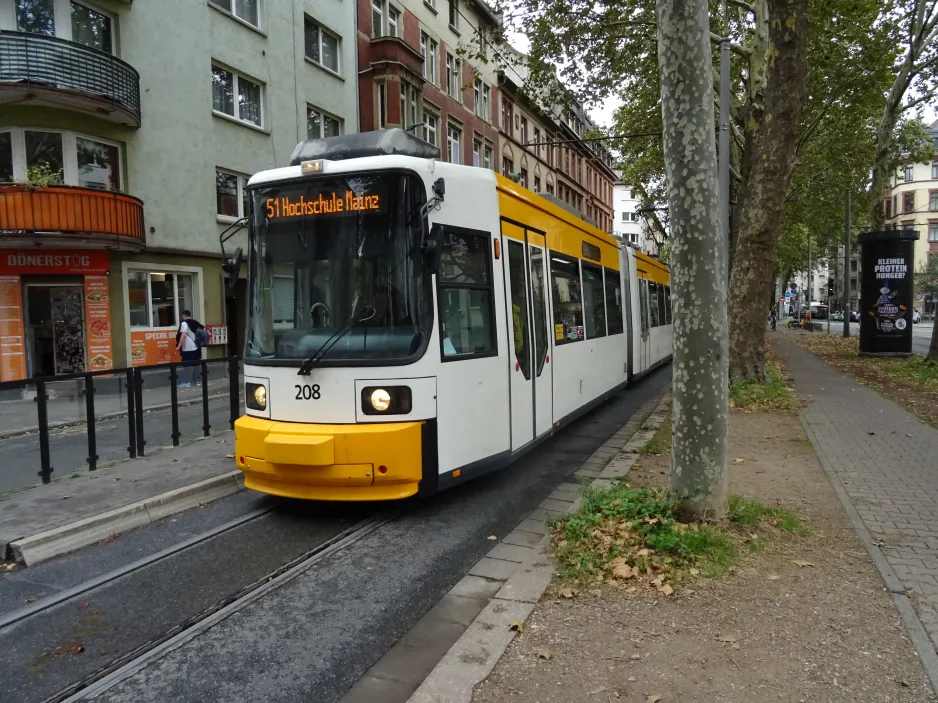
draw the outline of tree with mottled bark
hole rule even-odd
[[[917,108],[934,100],[938,94],[938,0],[895,0],[893,10],[884,17],[893,31],[893,39],[897,47],[901,47],[894,69],[894,79],[884,97],[882,111],[876,135],[876,151],[872,182],[870,190],[872,195],[869,217],[871,231],[883,230],[885,217],[883,202],[884,193],[904,153],[909,149],[913,152],[920,151],[904,143],[903,120]],[[917,152],[912,158],[921,158]]]
[[[660,76],[662,141],[668,188],[671,251],[670,256],[674,335],[672,424],[673,430],[670,487],[672,499],[687,519],[720,519],[725,516],[727,501],[727,453],[728,387],[726,295],[726,256],[719,216],[716,151],[713,118],[713,87],[707,0],[657,0],[657,56]]]

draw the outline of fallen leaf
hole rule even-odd
[[[639,654],[632,654],[629,658],[634,661],[639,660],[641,659],[641,655]]]
[[[717,641],[728,643],[733,643],[738,641],[738,636],[734,635],[722,635],[717,638]]]
[[[793,561],[794,564],[800,567],[813,567],[815,566],[812,562],[804,560],[798,559]]]
[[[590,692],[590,695],[593,696],[607,691],[608,689],[604,686]]]
[[[578,592],[574,589],[568,587],[564,587],[560,589],[559,593],[561,597],[568,599],[574,598]]]
[[[662,696],[655,694],[649,694],[646,699],[646,703],[657,703],[662,700]]]
[[[631,682],[635,682],[637,681],[637,677],[633,676],[629,676],[631,677],[628,677],[627,681]]]
[[[734,461],[734,463],[744,463],[746,459],[742,458],[735,458]]]
[[[549,660],[552,658],[552,654],[549,649],[544,648],[537,650],[537,655],[539,659],[545,660]]]
[[[772,574],[768,575],[767,580],[772,581],[774,581],[780,579],[780,576],[776,574]]]
[[[654,550],[646,548],[642,548],[637,552],[637,556],[643,557],[645,556],[649,556],[654,554]],[[657,522],[657,519],[654,520]]]
[[[31,603],[36,601],[38,597],[34,596],[30,596],[25,599],[26,604],[27,603]]]
[[[700,572],[699,569],[693,568],[692,567],[689,571],[690,576],[698,576]]]
[[[629,579],[637,574],[637,570],[625,562],[625,561],[622,557],[618,557],[611,562],[613,568],[611,572],[614,578],[623,579]]]
[[[513,620],[509,624],[509,629],[513,631],[518,631],[516,632],[523,633],[524,625],[522,621]]]
[[[493,535],[491,535],[487,537],[488,540],[493,541],[497,540],[497,536]]]
[[[658,588],[658,591],[666,596],[672,595],[674,591],[672,587],[668,584],[664,584],[664,585]]]
[[[70,653],[75,654],[79,654],[84,652],[85,648],[80,644],[74,643],[69,648]]]

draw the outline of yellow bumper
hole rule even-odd
[[[242,415],[235,423],[235,455],[238,468],[245,473],[245,487],[269,494],[293,498],[341,501],[393,500],[416,495],[422,472],[421,439],[423,422],[340,425],[322,425],[279,422]]]

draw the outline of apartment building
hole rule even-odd
[[[357,30],[358,82],[361,130],[366,131],[394,127],[409,129],[439,148],[443,159],[453,163],[495,168],[495,152],[498,134],[495,118],[497,91],[494,49],[486,45],[484,38],[498,23],[498,18],[484,2],[472,0],[359,0],[357,7]],[[490,59],[488,63],[478,58],[481,51]]]
[[[902,163],[887,188],[883,204],[886,218],[886,227],[892,229],[915,229],[919,234],[919,239],[915,244],[915,266],[916,272],[924,267],[929,257],[938,253],[938,119],[926,127],[935,145],[934,158],[925,163],[913,163],[909,161]]]
[[[644,224],[638,211],[641,204],[633,189],[617,178],[613,188],[614,225],[613,233],[622,243],[644,251],[645,247]]]
[[[498,75],[500,98],[499,130],[500,136],[500,168],[503,175],[518,178],[521,184],[535,191],[553,195],[581,212],[605,232],[613,234],[613,184],[616,178],[611,154],[601,141],[584,141],[584,137],[595,125],[577,102],[565,108],[553,105],[547,106],[546,101],[533,97],[527,84],[528,76],[524,55],[507,49],[503,51],[504,64]]]
[[[0,0],[0,292],[5,312],[0,321],[0,380],[156,363],[175,359],[175,333],[184,308],[213,329],[214,357],[241,346],[244,281],[227,290],[220,265],[219,234],[249,213],[244,187],[251,173],[286,164],[298,140],[358,130],[354,11],[349,0],[158,0]],[[228,246],[247,246],[244,230]]]

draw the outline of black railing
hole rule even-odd
[[[139,74],[133,67],[109,53],[55,37],[22,32],[0,31],[0,81],[17,81],[92,94],[122,108],[130,114],[139,126],[140,120]]]
[[[87,439],[87,468],[93,472],[99,464],[97,424],[105,419],[126,418],[128,442],[126,449],[128,457],[134,459],[146,454],[145,415],[155,411],[169,411],[171,419],[170,438],[173,446],[179,446],[181,437],[179,412],[181,407],[202,404],[201,431],[204,438],[211,435],[210,403],[224,398],[222,393],[210,393],[210,386],[215,379],[220,380],[215,389],[227,390],[228,406],[228,424],[232,429],[241,412],[241,375],[239,357],[234,356],[215,359],[204,359],[196,363],[174,362],[162,364],[51,376],[0,383],[0,393],[9,397],[11,393],[35,391],[37,425],[6,432],[0,428],[0,453],[5,440],[35,433],[39,441],[39,475],[44,483],[50,483],[54,471],[50,449],[50,430],[84,425]],[[84,397],[84,416],[79,419],[54,422],[50,420],[50,386],[60,387],[73,380],[76,385],[71,389]],[[109,390],[119,401],[126,394],[126,405],[117,412],[96,414],[96,396],[99,390]],[[195,379],[197,373],[201,386],[198,398],[180,401],[177,385],[181,378],[188,377]],[[156,391],[168,381],[170,402],[166,404],[147,402],[144,393],[152,388]],[[163,376],[159,371],[167,371],[169,375]]]

